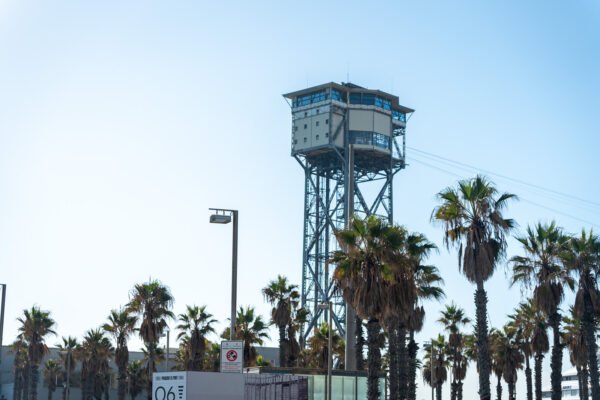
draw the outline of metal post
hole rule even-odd
[[[345,334],[346,338],[345,357],[345,370],[357,370],[356,344],[356,313],[350,304],[346,302],[346,321]],[[353,145],[349,143],[348,148],[346,171],[346,225],[346,229],[351,228],[351,220],[354,213],[354,160]]]
[[[169,370],[169,354],[170,336],[170,330],[167,326],[166,338],[167,336],[166,353],[166,363],[165,368],[167,373]]]
[[[237,267],[238,245],[238,218],[239,218],[237,209],[232,211],[233,217],[233,235],[232,258],[232,284],[231,317],[230,340],[235,340],[236,314],[237,290]]]
[[[329,326],[328,335],[328,368],[327,375],[328,373],[327,384],[327,395],[326,400],[332,400],[332,372],[333,356],[332,351],[332,333],[333,329],[332,322],[332,303],[330,300],[328,303],[328,322]]]
[[[0,284],[1,287],[2,285],[2,292],[0,314],[0,366],[2,365],[3,339],[4,317],[5,311],[6,289],[7,285],[5,284]],[[0,394],[2,394],[2,383],[1,378],[2,380],[1,372],[0,375]]]
[[[69,400],[70,398],[70,384],[71,366],[71,362],[72,354],[71,350],[67,350],[67,378],[66,399]]]

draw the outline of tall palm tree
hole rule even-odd
[[[570,316],[563,317],[564,323],[562,337],[565,344],[569,351],[570,361],[576,368],[578,378],[580,397],[582,399],[589,399],[588,390],[588,370],[590,370],[587,355],[587,344],[585,340],[585,334],[581,322],[577,317],[574,307],[570,307]]]
[[[58,344],[57,347],[59,351],[61,359],[63,371],[65,372],[65,383],[63,389],[63,400],[69,400],[70,398],[71,378],[76,366],[76,360],[74,355],[78,346],[78,343],[76,338],[69,336],[66,338],[62,336],[62,343]]]
[[[271,314],[271,320],[272,324],[276,325],[279,331],[279,363],[281,367],[287,367],[290,339],[286,337],[286,330],[292,320],[293,303],[298,301],[299,295],[297,289],[297,285],[289,284],[286,277],[278,275],[276,280],[271,281],[262,291],[265,298],[268,303],[273,306]]]
[[[530,302],[523,302],[516,308],[514,313],[509,315],[509,325],[516,331],[519,338],[519,342],[522,346],[521,350],[524,356],[526,366],[525,370],[527,393],[527,400],[533,400],[532,374],[530,366],[530,359],[533,352],[532,345],[532,340],[536,326],[536,322],[534,318],[535,311],[535,307],[530,300]]]
[[[48,389],[48,400],[52,400],[54,392],[56,391],[58,384],[58,380],[62,373],[61,363],[58,360],[52,359],[46,361],[44,366],[43,377]]]
[[[18,318],[20,324],[19,331],[23,338],[28,343],[28,351],[30,374],[30,389],[29,396],[30,400],[37,400],[37,389],[39,378],[39,366],[44,356],[48,351],[45,341],[46,335],[55,334],[53,328],[55,324],[54,320],[50,316],[50,312],[41,310],[39,307],[33,306],[30,310],[24,309],[23,316]]]
[[[203,368],[204,357],[206,349],[206,335],[215,332],[213,325],[218,320],[212,319],[213,315],[206,312],[206,306],[187,306],[186,308],[186,312],[178,316],[180,323],[176,328],[181,331],[176,338],[188,337],[185,343],[188,354],[188,364],[185,370],[194,371],[201,371]]]
[[[136,331],[135,327],[137,323],[137,317],[124,309],[119,310],[111,310],[110,314],[108,317],[108,323],[103,324],[103,329],[107,332],[112,335],[116,343],[115,360],[118,370],[118,388],[117,392],[118,396],[118,400],[124,400],[126,395],[127,387],[127,376],[126,372],[129,361],[129,353],[127,344],[129,337]]]
[[[464,346],[463,335],[460,328],[468,325],[471,321],[465,314],[464,310],[453,303],[445,306],[445,309],[441,311],[441,316],[437,321],[444,326],[444,330],[448,332],[448,350],[452,371],[451,394],[451,400],[462,399],[462,382],[466,375],[467,360],[464,354]]]
[[[28,379],[25,378],[29,375],[28,352],[28,347],[26,342],[20,334],[12,344],[11,349],[14,356],[13,361],[14,379],[13,400],[21,400],[21,397],[25,399],[29,396],[23,394],[27,386]]]
[[[153,280],[147,283],[136,284],[130,294],[130,301],[127,306],[127,311],[139,316],[140,320],[139,335],[150,353],[155,352],[158,347],[158,343],[163,334],[167,324],[167,319],[173,319],[174,315],[171,309],[173,305],[174,299],[169,289],[158,280]],[[147,399],[152,400],[152,374],[157,371],[154,362],[156,358],[156,354],[150,354],[147,369]]]
[[[129,394],[131,400],[135,400],[136,398],[147,385],[146,381],[147,379],[147,372],[144,368],[141,360],[137,360],[129,363],[127,369],[127,391]]]
[[[416,373],[418,365],[417,354],[418,350],[418,346],[415,340],[415,333],[420,332],[423,326],[425,317],[425,310],[422,303],[426,300],[435,300],[440,301],[445,297],[445,293],[441,287],[444,282],[437,268],[432,265],[423,265],[422,262],[428,257],[429,253],[433,248],[427,245],[421,248],[422,252],[417,252],[413,254],[419,262],[414,263],[415,267],[414,277],[417,290],[417,300],[407,318],[407,328],[409,333],[408,352],[408,383],[407,396],[408,400],[416,400]]]
[[[522,369],[523,355],[521,352],[521,345],[518,341],[517,331],[512,327],[507,325],[501,330],[496,330],[495,334],[491,335],[491,346],[493,357],[498,363],[498,367],[502,367],[502,374],[508,386],[508,390],[509,400],[515,400],[516,393],[515,392],[518,370]]]
[[[502,380],[504,365],[501,354],[496,351],[492,351],[490,355],[491,357],[491,363],[492,373],[496,376],[497,380],[496,389],[496,400],[502,400]],[[498,341],[497,337],[500,331],[492,329],[489,336],[490,342],[492,344]]]
[[[306,367],[322,369],[327,369],[329,356],[328,349],[329,327],[327,322],[323,322],[319,327],[314,329],[313,335],[308,340],[308,355],[309,359]],[[333,357],[343,361],[344,358],[344,341],[337,331],[332,331],[332,347]]]
[[[367,396],[369,400],[379,399],[379,377],[381,369],[380,332],[381,328],[380,320],[388,305],[387,298],[388,294],[387,287],[394,279],[394,270],[397,266],[396,257],[404,239],[401,231],[396,227],[388,225],[375,216],[369,216],[365,220],[355,217],[351,221],[349,229],[338,231],[335,235],[343,250],[335,252],[331,261],[336,265],[334,279],[337,286],[341,290],[344,300],[353,307],[359,317],[367,320],[368,370]]]
[[[100,398],[107,388],[106,376],[109,372],[109,362],[112,358],[114,354],[114,349],[109,339],[104,335],[104,331],[100,328],[87,331],[80,346],[77,350],[77,356],[81,362],[82,400],[90,400],[93,398]]]
[[[292,317],[287,328],[287,337],[289,342],[287,366],[292,367],[296,367],[300,356],[301,348],[298,338],[298,335],[303,325],[306,324],[309,313],[304,307],[298,307],[297,303],[293,309]]]
[[[442,400],[442,385],[446,382],[447,378],[448,361],[446,357],[448,352],[447,343],[444,336],[440,334],[437,338],[431,340],[431,342],[424,345],[425,355],[425,363],[423,369],[423,380],[435,390],[436,400]]]
[[[528,227],[526,236],[516,238],[522,244],[525,255],[512,257],[510,261],[513,265],[512,285],[519,283],[524,288],[533,288],[533,294],[532,298],[535,305],[546,317],[549,325],[553,332],[553,341],[551,361],[551,372],[552,400],[559,400],[562,396],[561,382],[562,372],[562,345],[560,341],[560,324],[561,316],[559,312],[559,307],[564,297],[565,288],[574,289],[574,281],[562,261],[568,243],[568,239],[554,222],[547,224],[538,223],[535,227]]]
[[[568,251],[564,255],[565,262],[570,271],[574,272],[579,278],[574,310],[576,315],[580,320],[586,346],[590,381],[593,400],[600,400],[600,388],[597,353],[598,349],[595,336],[596,324],[596,316],[600,311],[600,293],[597,283],[600,271],[600,238],[591,231],[587,233],[583,230],[580,236],[570,238]]]
[[[479,378],[479,395],[481,400],[491,399],[490,384],[490,365],[487,320],[487,296],[483,283],[490,278],[499,262],[504,258],[506,246],[506,236],[515,224],[513,220],[505,218],[502,213],[510,200],[517,196],[507,193],[499,194],[495,186],[484,177],[478,176],[472,179],[459,181],[456,188],[449,187],[437,194],[441,204],[433,210],[432,219],[443,224],[445,233],[444,240],[447,246],[454,245],[459,248],[459,267],[468,280],[477,285],[475,296]]]
[[[255,315],[255,311],[254,307],[246,307],[240,306],[237,314],[236,327],[236,333],[239,339],[244,341],[244,347],[243,351],[244,355],[244,362],[245,366],[250,366],[254,364],[258,354],[255,349],[255,345],[264,345],[264,339],[269,339],[268,330],[268,326],[264,321],[261,315]]]

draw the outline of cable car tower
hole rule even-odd
[[[292,133],[291,154],[303,168],[305,175],[303,257],[301,293],[301,303],[310,313],[309,322],[302,328],[301,339],[303,343],[315,327],[325,320],[327,311],[319,308],[319,304],[331,301],[333,309],[332,321],[342,335],[346,333],[346,305],[332,282],[333,266],[329,266],[327,262],[339,247],[334,232],[346,227],[350,216],[356,214],[362,217],[376,215],[392,224],[393,218],[393,176],[405,166],[405,131],[407,118],[414,110],[400,105],[398,97],[378,90],[371,90],[349,83],[336,84],[332,82],[293,92],[283,95],[290,102],[292,114]],[[353,317],[348,319],[349,332],[353,335]]]

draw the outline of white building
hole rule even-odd
[[[579,393],[579,383],[576,369],[572,368],[562,373],[562,379],[561,383],[562,393],[562,400],[580,400]],[[543,388],[542,394],[542,398],[551,398],[551,387],[547,387]],[[588,395],[591,400],[591,388],[588,388]]]

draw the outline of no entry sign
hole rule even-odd
[[[242,373],[243,369],[243,341],[221,341],[221,352],[220,369],[222,373]]]

